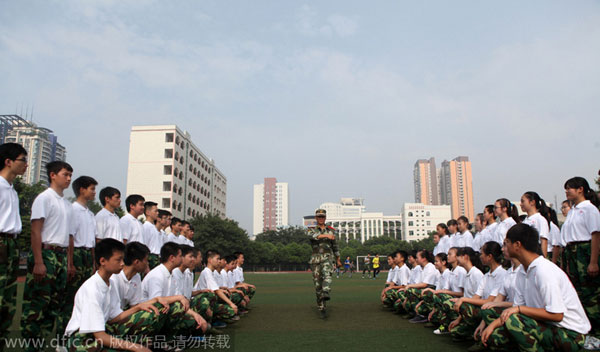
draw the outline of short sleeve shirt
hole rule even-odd
[[[19,200],[18,195],[13,186],[7,180],[0,176],[0,232],[4,233],[17,234],[21,232],[22,226],[19,209]]]
[[[394,281],[395,285],[400,286],[409,284],[410,277],[411,273],[411,271],[406,264],[404,264],[400,267],[399,267],[397,272],[394,278]]]
[[[465,285],[465,281],[467,273],[465,269],[461,266],[457,265],[452,271],[452,274],[450,278],[450,290],[454,292],[460,292],[464,290]]]
[[[484,275],[484,279],[481,281],[479,286],[475,294],[484,299],[486,299],[490,296],[497,296],[501,288],[504,283],[504,279],[506,275],[506,270],[502,266],[498,266],[493,272],[489,272]]]
[[[501,245],[503,245],[506,237],[506,235],[509,229],[516,224],[515,220],[511,217],[507,217],[506,219],[500,222],[496,228],[496,231],[494,232],[494,236],[493,240],[500,244]]]
[[[137,272],[129,281],[127,278],[123,270],[120,273],[112,275],[110,279],[111,285],[115,287],[119,297],[121,310],[125,310],[138,304],[143,301],[142,286],[141,276]]]
[[[155,225],[148,221],[143,224],[143,228],[144,238],[149,249],[151,253],[156,255],[160,255],[160,251],[162,247],[162,240],[159,232]]]
[[[215,280],[213,275],[213,271],[211,270],[207,267],[205,267],[201,273],[199,278],[196,283],[194,288],[197,290],[203,290],[207,289],[213,291],[219,289],[219,286]]]
[[[37,196],[33,202],[31,220],[44,219],[42,230],[42,243],[47,244],[56,245],[62,247],[68,247],[69,243],[69,233],[71,229],[71,216],[72,206],[64,197],[57,194],[52,188],[48,188]]]
[[[439,272],[432,263],[428,263],[423,268],[420,281],[421,283],[425,283],[428,285],[434,286],[437,282],[438,277],[440,274]]]
[[[174,296],[176,287],[172,275],[164,265],[165,264],[160,264],[149,272],[144,278],[142,282],[143,302],[157,297],[163,297]]]
[[[478,288],[480,284],[483,279],[484,275],[477,267],[473,266],[466,275],[465,280],[464,293],[464,297],[470,298],[476,293]]]
[[[567,244],[571,242],[590,241],[594,232],[600,232],[600,212],[588,199],[572,207],[568,214],[561,231],[562,240]]]
[[[97,234],[98,239],[112,238],[122,242],[123,241],[123,237],[120,224],[118,214],[109,212],[105,207],[96,214]]]
[[[138,243],[146,244],[143,237],[143,227],[141,222],[129,213],[122,217],[119,221],[122,233],[123,238],[129,242],[140,242]]]
[[[79,248],[79,247],[94,248],[96,240],[96,223],[94,215],[88,208],[83,206],[78,201],[72,203],[72,217],[70,234],[72,234],[74,238],[74,247]]]
[[[536,213],[524,219],[523,223],[528,225],[536,229],[539,235],[540,243],[542,238],[548,240],[549,236],[549,226],[547,221],[540,213]]]

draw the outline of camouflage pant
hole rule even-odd
[[[398,313],[406,313],[406,311],[403,306],[403,304],[407,297],[407,293],[406,290],[398,290],[395,294],[394,296],[395,300],[393,306],[394,311]]]
[[[469,303],[463,303],[460,307],[461,322],[451,330],[452,336],[456,338],[469,338],[473,336],[475,330],[482,320],[480,307]]]
[[[516,345],[520,351],[528,352],[539,351],[577,351],[581,350],[585,341],[585,336],[577,332],[540,322],[521,314],[512,314],[504,325],[496,329],[492,334],[488,340],[488,345],[497,348],[505,348],[511,345]],[[501,310],[490,310],[492,309],[481,312],[486,322],[495,316],[499,317]]]
[[[450,301],[454,297],[450,295],[441,293],[443,294],[437,294],[433,296],[434,307],[436,311],[434,315],[434,319],[447,329],[450,323],[458,317],[458,313],[454,311],[454,303]]]
[[[65,303],[62,315],[66,317],[70,317],[72,313],[74,302],[74,298],[77,291],[86,280],[93,275],[93,268],[92,255],[90,249],[80,248],[74,248],[73,257],[73,263],[76,270],[74,278],[70,281],[68,281],[66,286]],[[69,320],[65,318],[62,325],[57,327],[57,333],[63,333]]]
[[[12,323],[16,311],[17,279],[19,260],[19,252],[15,239],[0,239],[0,246],[7,248],[5,249],[1,248],[0,250],[5,251],[6,257],[0,258],[0,315],[3,319],[0,319],[0,341],[4,341],[4,338],[8,337],[8,330]],[[0,342],[0,350],[2,350],[2,342]]]
[[[397,299],[397,294],[398,290],[396,289],[391,289],[385,292],[385,298],[383,302],[384,305],[388,307],[393,307],[394,304]]]
[[[160,263],[159,256],[155,254],[150,253],[148,257],[148,261],[149,267],[150,270],[154,269],[156,266],[160,265]]]
[[[163,333],[171,339],[175,336],[185,335],[183,336],[201,335],[202,331],[196,329],[197,325],[196,321],[189,315],[185,314],[183,306],[180,302],[176,302],[170,305],[169,311],[166,317],[166,322],[163,328]]]
[[[587,269],[590,262],[591,252],[591,243],[579,243],[572,245],[568,245],[565,249],[567,264],[567,273],[576,290],[580,300],[589,319],[592,326],[591,335],[600,336],[600,275],[593,278],[588,275]]]
[[[207,292],[205,293],[199,294],[193,297],[191,301],[191,306],[193,310],[199,314],[208,322],[212,322],[213,313],[216,309],[217,297],[213,292]]]
[[[21,322],[21,334],[23,338],[38,338],[51,335],[56,320],[57,326],[62,326],[63,320],[67,320],[71,317],[62,316],[63,310],[67,276],[66,270],[67,264],[66,254],[46,249],[42,249],[42,255],[43,261],[46,267],[46,275],[41,282],[35,282],[33,274],[34,263],[33,252],[30,252],[28,258],[28,272],[27,272],[23,303],[23,314]]]
[[[434,296],[433,292],[428,290],[423,293],[422,294],[422,301],[421,305],[417,308],[416,309],[417,314],[427,317],[431,311],[432,311],[434,306],[433,304]]]
[[[315,287],[317,299],[320,309],[324,308],[323,295],[330,292],[330,288],[332,279],[333,268],[333,264],[330,260],[326,260],[320,263],[311,264],[311,268],[313,276],[313,280]]]
[[[144,344],[148,336],[158,335],[162,327],[169,318],[182,318],[178,316],[171,316],[168,314],[163,314],[157,315],[153,312],[139,311],[129,317],[126,322],[117,324],[107,324],[104,329],[109,335],[132,342],[140,344]],[[68,340],[67,348],[72,352],[87,351],[114,351],[113,349],[105,348],[98,342],[96,342],[92,333],[83,334],[76,332]],[[154,305],[159,309],[163,307],[158,303]]]
[[[406,291],[407,292],[407,296],[406,301],[405,301],[403,306],[406,311],[410,313],[416,312],[415,311],[415,309],[418,304],[421,300],[421,289],[411,288]]]
[[[220,320],[227,320],[232,319],[235,315],[234,309],[224,302],[218,299],[214,313],[214,315],[215,319]]]

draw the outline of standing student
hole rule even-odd
[[[172,235],[172,233],[167,234],[166,229],[170,227],[171,219],[171,214],[168,210],[159,209],[158,212],[158,220],[160,223],[160,230],[159,230],[163,243],[163,244],[169,242],[174,242],[174,235]]]
[[[553,262],[557,263],[562,269],[566,271],[566,253],[564,249],[566,245],[564,234],[563,232],[564,226],[561,226],[560,236],[559,241],[558,248],[555,247],[553,250]],[[563,200],[561,207],[561,212],[566,221],[568,214],[572,207],[571,201],[567,200]],[[554,256],[558,257],[555,261]]]
[[[493,240],[502,246],[507,232],[511,227],[520,222],[518,211],[515,205],[511,203],[507,198],[501,198],[495,201],[494,208],[495,216],[501,219],[494,233]]]
[[[172,217],[170,226],[171,230],[170,232],[177,238],[180,235],[182,227],[182,220],[176,217]]]
[[[505,245],[510,256],[518,259],[522,266],[516,277],[514,306],[503,311],[499,318],[493,321],[483,332],[481,338],[485,346],[513,349],[518,348],[522,351],[579,351],[584,344],[584,335],[590,330],[591,326],[576,292],[566,274],[555,265],[538,254],[539,236],[535,228],[524,224],[517,224],[507,232]]]
[[[449,249],[451,248],[451,246],[449,234],[449,230],[446,224],[442,223],[439,223],[436,227],[437,234],[439,235],[439,253],[443,253],[447,254]]]
[[[573,203],[573,207],[569,212],[564,224],[562,233],[563,239],[566,244],[565,252],[567,272],[574,286],[592,325],[591,335],[597,338],[600,332],[600,313],[598,300],[600,299],[599,253],[600,241],[600,214],[598,210],[599,201],[597,195],[589,186],[586,180],[580,177],[575,177],[566,181],[564,186],[567,199]]]
[[[459,233],[455,234],[453,242],[453,246],[458,248],[469,247],[473,248],[475,251],[479,250],[474,248],[473,243],[473,236],[469,230],[470,226],[468,218],[465,216],[460,216],[457,220],[457,224]]]
[[[449,239],[448,237],[449,243],[449,249],[450,247],[454,247],[461,248],[458,246],[456,246],[455,239],[455,235],[459,234],[458,229],[458,224],[457,220],[453,219],[449,219],[446,224],[448,229]]]
[[[0,146],[0,261],[0,316],[4,317],[0,320],[0,341],[8,337],[8,330],[11,325],[16,311],[17,279],[19,260],[19,253],[16,240],[17,236],[22,230],[22,226],[19,209],[19,200],[18,195],[13,186],[14,179],[24,174],[27,168],[27,151],[18,143],[5,143]],[[2,349],[2,342],[0,342],[0,351]]]
[[[473,243],[473,247],[476,252],[480,252],[482,247],[485,242],[483,242],[485,239],[485,234],[486,222],[485,224],[483,213],[478,213],[475,217],[474,225],[477,232],[474,236]]]
[[[111,187],[105,187],[100,191],[99,196],[100,201],[103,207],[96,215],[97,233],[97,242],[105,238],[112,238],[125,243],[127,242],[127,238],[124,238],[120,225],[119,216],[114,212],[121,205],[121,195],[118,189]]]
[[[547,249],[549,236],[548,209],[544,200],[535,192],[529,191],[530,192],[525,192],[521,198],[521,209],[527,213],[527,218],[522,222],[533,227],[538,231],[542,254],[546,257],[548,253]]]
[[[50,186],[35,198],[32,206],[31,221],[31,250],[28,257],[28,269],[24,293],[23,306],[23,314],[21,322],[21,337],[33,339],[51,334],[55,321],[59,327],[67,317],[63,316],[64,309],[67,280],[72,278],[75,272],[73,264],[73,239],[70,235],[71,214],[72,206],[65,198],[63,192],[69,187],[73,170],[70,165],[62,161],[55,161],[47,164],[46,168]],[[31,346],[29,350],[35,350]]]
[[[480,246],[487,242],[494,240],[494,236],[498,223],[496,222],[496,218],[494,209],[494,205],[486,205],[483,212],[483,224],[484,226],[480,234],[481,235],[480,242]],[[502,245],[500,242],[499,244],[501,247]]]
[[[560,254],[561,244],[561,238],[560,229],[558,226],[558,221],[557,214],[555,210],[549,207],[548,212],[549,223],[550,227],[548,245],[548,253],[547,258],[552,261],[556,264],[560,266],[560,262],[558,260]],[[556,249],[556,256],[555,253],[555,247]]]
[[[342,276],[346,273],[348,272],[349,274],[349,278],[353,277],[352,276],[352,272],[350,271],[350,267],[351,263],[350,256],[348,256],[344,262],[344,272],[343,270]]]
[[[73,254],[73,262],[75,269],[75,274],[73,279],[66,287],[65,302],[63,316],[70,317],[72,313],[75,296],[77,291],[86,280],[92,276],[95,270],[95,266],[94,253],[96,241],[96,233],[97,229],[94,215],[87,207],[88,202],[94,200],[96,196],[96,189],[97,181],[91,177],[87,176],[82,176],[74,180],[72,184],[73,191],[76,196],[76,201],[72,203],[71,233],[73,236],[74,245]],[[57,327],[59,332],[64,331],[68,321],[65,319],[62,326]]]
[[[375,259],[374,257],[372,262],[373,266],[373,279],[376,279],[380,271],[380,259],[378,254],[376,252]]]
[[[119,221],[124,240],[124,242],[138,242],[146,245],[143,235],[143,224],[137,219],[144,213],[144,204],[145,200],[143,196],[135,194],[131,194],[126,199],[126,204],[127,214],[122,217]]]
[[[362,278],[365,278],[365,272],[368,271],[368,278],[371,278],[371,257],[369,252],[365,258],[364,258],[363,262],[364,266],[362,274]]]
[[[144,211],[146,219],[145,223],[143,225],[143,231],[145,242],[150,250],[149,261],[149,267],[151,271],[160,264],[159,257],[163,243],[156,225],[158,216],[157,203],[149,201],[144,203]]]

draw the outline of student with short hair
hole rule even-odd
[[[31,222],[31,250],[28,257],[28,271],[26,280],[23,304],[23,314],[21,322],[21,334],[23,338],[38,338],[51,334],[56,320],[57,326],[62,326],[69,317],[64,315],[64,309],[67,280],[72,278],[75,272],[73,261],[73,238],[70,233],[72,205],[64,198],[64,190],[69,187],[73,170],[68,163],[61,161],[47,163],[46,168],[50,186],[36,197],[32,205]],[[31,345],[30,350],[35,350]]]
[[[75,269],[75,273],[72,281],[70,281],[66,287],[64,313],[64,317],[70,317],[72,313],[75,295],[80,286],[90,277],[94,274],[95,263],[94,256],[97,229],[94,214],[88,209],[87,204],[95,199],[96,195],[96,191],[97,181],[91,177],[87,176],[81,176],[72,182],[72,188],[77,199],[72,203],[71,215],[70,232],[73,236],[74,245],[73,254],[73,262]],[[68,322],[65,318],[62,326],[58,326],[58,331],[64,331]]]
[[[158,219],[157,223],[160,224],[159,231],[161,240],[162,239],[163,244],[171,241],[169,237],[169,235],[173,235],[171,233],[167,234],[166,229],[169,228],[171,219],[171,214],[168,210],[158,209]]]
[[[24,174],[27,168],[27,151],[18,143],[5,143],[0,146],[0,270],[0,314],[3,318],[0,322],[0,342],[8,337],[8,330],[12,323],[16,310],[17,282],[19,263],[19,251],[16,239],[18,235],[22,230],[22,225],[19,208],[19,197],[13,186],[15,179]],[[2,348],[2,343],[0,343],[0,351]]]
[[[535,228],[525,224],[517,224],[508,231],[505,243],[509,255],[518,259],[523,265],[516,277],[514,306],[503,311],[499,318],[493,321],[483,332],[481,337],[483,345],[492,347],[515,348],[522,350],[551,350],[572,351],[579,350],[584,346],[585,336],[592,328],[574,288],[566,274],[554,264],[538,254],[539,236]]]
[[[217,306],[217,297],[215,293],[207,288],[201,289],[195,285],[192,290],[192,296],[191,307],[200,314],[211,324],[212,328],[223,328],[227,326],[227,324],[223,322],[218,322],[213,319]],[[195,255],[194,265],[195,265],[194,269],[202,268],[203,259],[202,252],[194,248],[193,252]]]
[[[397,268],[397,270],[393,278],[393,284],[385,288],[382,293],[382,300],[383,304],[391,308],[393,308],[396,301],[400,298],[399,295],[400,289],[402,289],[409,284],[410,276],[410,270],[405,262],[408,258],[408,253],[402,250],[398,250],[393,253],[393,261]]]
[[[163,244],[157,225],[158,214],[157,203],[149,201],[144,202],[144,212],[146,219],[143,225],[143,231],[145,243],[150,250],[149,261],[149,265],[150,271],[156,267],[161,263],[159,258]]]
[[[431,300],[433,305],[433,310],[429,315],[429,321],[440,325],[433,333],[438,335],[449,334],[448,327],[452,321],[456,319],[458,315],[453,309],[453,303],[452,299],[464,296],[464,283],[467,273],[465,269],[459,265],[458,258],[459,248],[453,247],[448,250],[447,262],[450,266],[449,289],[437,289],[430,294],[427,291],[423,297],[426,302]]]
[[[252,284],[245,282],[243,271],[243,265],[245,261],[245,257],[243,252],[239,251],[232,254],[236,256],[237,266],[234,270],[234,274],[235,282],[236,286],[239,285],[244,293],[251,299],[252,299],[256,291],[256,286]]]
[[[386,287],[393,285],[393,282],[394,276],[397,270],[397,267],[393,260],[393,253],[391,253],[387,255],[387,262],[390,269],[389,269],[385,284],[385,288]],[[383,294],[382,292],[382,296],[383,298]]]
[[[176,217],[172,217],[170,226],[171,230],[171,234],[172,233],[177,237],[181,234],[182,224],[182,220]]]
[[[420,315],[415,312],[415,308],[422,299],[421,294],[425,288],[435,288],[440,272],[438,271],[433,263],[434,259],[430,252],[426,250],[421,250],[417,252],[417,262],[422,268],[421,279],[416,283],[407,285],[405,288],[407,291],[407,298],[404,303],[404,308],[413,318],[409,321],[412,323],[422,323],[427,321],[427,317]]]
[[[220,289],[218,284],[214,278],[213,272],[217,266],[220,259],[220,254],[214,250],[208,250],[205,256],[206,266],[201,273],[194,287],[195,290],[203,290],[208,289],[215,293],[218,298],[218,302],[214,314],[214,318],[220,321],[223,321],[227,323],[232,323],[234,318],[238,312],[238,307],[229,299],[224,291]]]
[[[502,246],[507,232],[511,227],[520,222],[517,206],[505,198],[501,198],[495,201],[494,207],[494,211],[497,218],[498,217],[500,221],[497,226],[492,239]]]
[[[460,248],[461,247],[455,245],[455,235],[459,234],[458,229],[458,223],[456,219],[449,219],[446,224],[448,229],[449,248],[454,247]]]
[[[131,194],[126,199],[126,205],[127,213],[119,221],[124,240],[126,241],[138,242],[146,245],[143,235],[143,226],[141,222],[138,218],[144,213],[144,204],[145,200],[143,196],[136,194]]]
[[[573,206],[569,212],[562,229],[563,242],[566,244],[565,248],[566,270],[575,288],[592,326],[590,334],[596,338],[595,347],[600,349],[600,342],[596,340],[600,332],[600,311],[598,307],[598,299],[600,295],[599,255],[600,239],[600,213],[598,209],[600,202],[596,193],[590,187],[587,181],[581,177],[573,177],[565,182],[564,186],[567,199],[572,202]]]
[[[541,253],[546,257],[548,253],[547,248],[550,228],[548,222],[548,208],[544,200],[535,192],[529,191],[530,192],[525,192],[521,198],[521,209],[527,213],[527,218],[522,222],[533,227],[538,231],[541,248]]]
[[[124,311],[120,308],[120,300],[115,286],[111,284],[111,275],[119,273],[123,264],[123,258],[125,247],[123,243],[111,238],[100,240],[96,245],[96,263],[99,270],[81,286],[76,295],[73,312],[66,329],[65,334],[68,338],[68,346],[70,350],[94,350],[104,348],[132,351],[151,351],[147,347],[119,337],[113,332],[117,331],[124,336],[139,336],[144,335],[156,325],[159,312],[156,307],[149,303],[141,304]],[[134,321],[130,319],[134,314],[143,310],[156,313],[152,315],[148,315],[143,321]]]
[[[394,296],[395,296],[396,300],[393,306],[395,312],[400,313],[408,313],[404,307],[404,303],[407,297],[407,293],[406,288],[410,285],[415,284],[421,282],[422,266],[418,264],[417,257],[417,251],[412,250],[408,256],[408,262],[411,267],[410,272],[408,284],[405,287],[398,289]]]
[[[231,295],[231,299],[233,303],[237,305],[239,309],[238,313],[246,313],[248,312],[246,307],[250,300],[248,296],[246,296],[242,290],[240,285],[236,285],[234,277],[233,272],[237,265],[237,258],[233,255],[229,255],[225,257],[225,269],[226,285]]]
[[[121,194],[118,189],[111,187],[105,187],[100,191],[99,196],[100,201],[103,207],[96,215],[97,232],[97,236],[96,240],[97,242],[105,238],[113,238],[124,243],[128,242],[126,237],[125,239],[121,229],[119,216],[116,214],[115,210],[120,207],[121,201]]]

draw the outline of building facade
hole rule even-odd
[[[474,206],[472,180],[471,163],[467,156],[460,156],[450,161],[444,160],[441,165],[440,186],[441,203],[447,205],[451,205],[452,214],[452,218],[456,219],[460,216],[466,216],[471,223],[474,219]]]
[[[436,230],[437,223],[446,223],[451,217],[451,207],[447,205],[427,205],[420,203],[404,203],[402,210],[402,239],[408,241],[420,240],[427,237],[429,233]]]
[[[156,202],[159,208],[171,211],[173,216],[183,219],[188,219],[210,213],[226,218],[227,178],[215,165],[214,160],[207,157],[192,141],[190,134],[182,131],[175,125],[158,125],[156,126],[133,126],[130,135],[130,140],[127,185],[127,194],[140,194],[150,201]]]
[[[33,123],[22,118],[18,115],[0,115],[0,144],[11,142],[21,144],[27,151],[28,166],[26,172],[22,178],[24,183],[33,184],[41,181],[48,184],[46,168],[46,164],[52,161],[66,161],[66,148],[58,142],[58,137],[50,130],[46,128],[40,127]]]
[[[288,183],[277,182],[276,178],[265,178],[263,184],[258,184],[254,185],[253,209],[253,236],[265,231],[272,230],[289,225],[289,202]]]
[[[416,162],[414,168],[414,180],[415,202],[430,205],[439,205],[440,203],[439,197],[440,197],[438,185],[439,174],[436,169],[435,157],[433,157],[428,160],[421,159]]]

